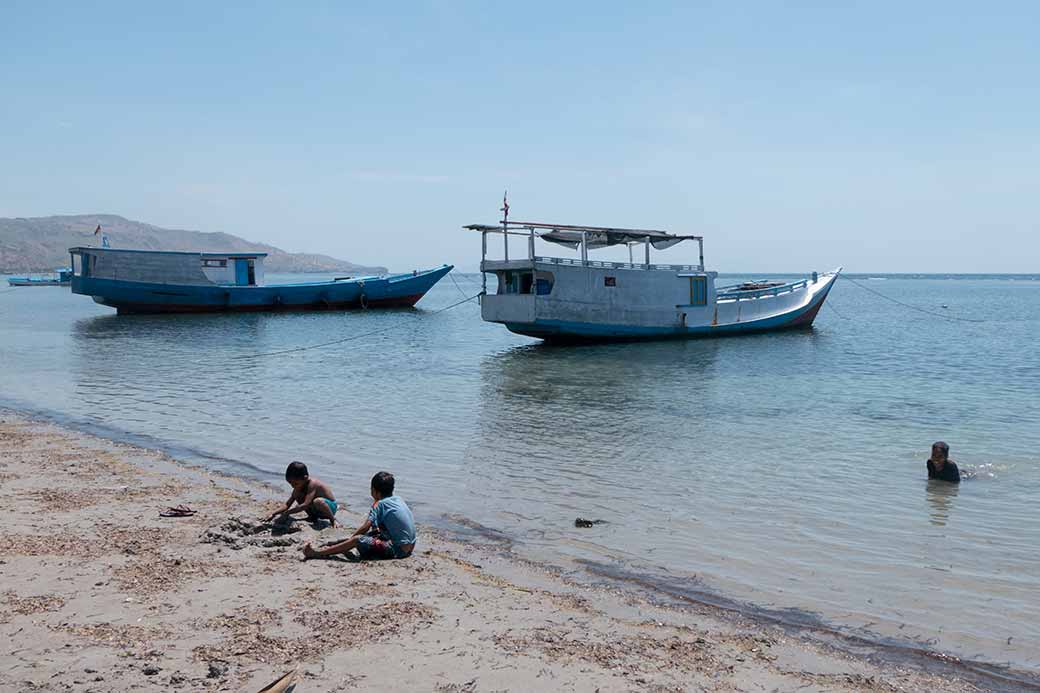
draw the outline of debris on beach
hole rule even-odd
[[[208,663],[207,679],[216,679],[226,677],[228,670],[228,663],[223,661],[212,661]]]
[[[366,643],[387,640],[399,635],[406,627],[432,623],[436,611],[430,607],[413,601],[400,601],[371,606],[341,610],[305,611],[294,616],[293,621],[312,632],[326,631],[337,633],[336,647],[359,647]]]
[[[649,672],[666,662],[668,666],[689,671],[705,671],[718,666],[718,659],[708,652],[703,641],[679,638],[660,639],[644,634],[617,637],[593,636],[574,638],[571,633],[558,632],[550,628],[537,628],[524,634],[499,634],[493,638],[496,645],[511,654],[524,654],[534,649],[552,661],[579,660],[609,669],[616,669],[628,672]]]
[[[67,623],[56,626],[50,626],[51,630],[62,632],[88,639],[97,644],[115,647],[122,649],[138,648],[155,640],[169,637],[170,631],[167,626],[141,626],[133,624],[123,625],[108,623],[84,624],[71,624]]]
[[[90,559],[97,556],[104,547],[102,543],[95,539],[73,534],[68,531],[49,535],[23,535],[7,534],[0,537],[0,555],[36,557],[45,556],[55,556]]]
[[[275,681],[261,689],[258,693],[291,693],[295,690],[297,670],[294,670],[287,673]]]
[[[4,594],[3,602],[4,608],[0,616],[0,622],[4,622],[12,616],[21,616],[60,610],[67,601],[62,597],[52,594],[27,597],[18,597],[14,591],[9,591]]]
[[[591,520],[580,517],[576,518],[574,523],[575,527],[582,528],[586,528],[591,527],[598,524],[604,524],[606,521],[599,519]]]
[[[114,571],[117,583],[121,589],[141,594],[152,594],[175,590],[187,583],[203,578],[227,577],[235,574],[235,568],[228,563],[173,557],[164,557],[153,554],[148,554],[121,567]]]
[[[273,609],[258,608],[240,612],[231,612],[195,624],[200,628],[227,633],[229,637],[215,645],[203,645],[193,649],[195,660],[209,662],[240,662],[244,660],[269,664],[290,664],[320,660],[327,655],[326,649],[339,649],[363,646],[367,643],[390,639],[409,626],[415,627],[432,621],[436,612],[428,606],[410,601],[402,601],[369,607],[341,610],[311,610],[298,612],[291,620],[311,633],[323,632],[336,633],[336,637],[319,647],[306,638],[273,636],[268,633],[282,624],[281,614]]]
[[[189,517],[194,515],[198,512],[185,505],[181,504],[176,506],[169,506],[166,510],[159,513],[160,517],[168,518],[185,517]]]

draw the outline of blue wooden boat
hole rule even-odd
[[[449,265],[410,273],[338,278],[328,281],[264,285],[263,253],[209,253],[133,250],[87,247],[69,248],[73,265],[71,288],[73,293],[91,296],[95,302],[116,308],[119,314],[265,311],[282,310],[323,310],[412,306],[439,280],[454,268]]]
[[[11,287],[58,286],[67,286],[71,284],[72,268],[61,268],[55,271],[54,275],[46,277],[33,277],[29,276],[21,277],[9,277],[8,282]]]
[[[464,227],[483,234],[482,270],[486,295],[481,296],[482,319],[504,325],[513,332],[550,341],[621,340],[712,337],[810,327],[840,272],[816,273],[793,282],[755,282],[716,288],[717,273],[705,270],[702,237],[671,234],[663,231],[504,221],[495,226],[474,224]],[[651,249],[664,250],[685,241],[695,241],[699,247],[699,264],[678,265],[651,263]],[[630,262],[591,261],[589,250],[627,245]],[[547,257],[535,254],[536,239],[578,250],[578,258]],[[489,238],[502,236],[503,259],[488,258]],[[526,252],[510,257],[509,238],[522,237]],[[489,273],[497,276],[497,293],[486,294],[486,277]],[[635,262],[632,253],[634,246],[644,250],[644,262]]]

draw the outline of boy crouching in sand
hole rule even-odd
[[[394,477],[389,472],[379,472],[371,480],[371,495],[375,502],[365,523],[347,540],[316,549],[307,544],[303,548],[304,558],[319,558],[341,553],[346,554],[355,547],[362,559],[404,558],[410,556],[416,543],[416,533],[413,515],[405,502],[393,494],[395,482]]]
[[[331,526],[336,527],[335,516],[338,506],[330,487],[319,479],[310,477],[306,465],[297,460],[288,465],[285,474],[286,481],[292,486],[293,492],[283,508],[271,514],[266,520],[271,521],[278,517],[280,521],[287,521],[291,515],[301,512],[306,512],[308,519],[313,522],[322,519],[330,520]]]

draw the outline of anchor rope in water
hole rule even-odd
[[[231,357],[231,360],[245,360],[301,352],[341,344],[406,326],[399,323],[374,330],[331,341],[276,351],[241,355]],[[440,308],[429,313],[430,316],[444,312],[468,302],[480,296],[482,292],[465,298],[450,305]]]
[[[465,290],[464,292],[461,287],[454,277],[455,272],[453,271],[447,274],[454,284],[456,288],[462,296],[466,296]]]
[[[951,315],[946,315],[904,302],[877,291],[841,273],[839,277],[852,283],[867,291],[880,297],[909,309],[913,310],[936,317],[952,321],[956,321],[976,323],[981,323],[985,320],[955,316]]]
[[[832,312],[834,312],[837,317],[844,320],[849,320],[850,318],[842,314],[834,307],[830,301],[825,302],[825,304]]]
[[[25,287],[13,287],[2,291],[0,291],[0,294],[3,294],[12,292]]]

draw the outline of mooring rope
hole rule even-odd
[[[12,292],[25,287],[13,287],[2,291],[0,291],[0,294],[3,294]]]
[[[913,310],[936,317],[952,321],[958,321],[976,323],[981,323],[985,320],[948,315],[933,311],[898,300],[875,290],[843,274],[838,276],[875,295],[909,309]]]
[[[230,360],[239,360],[252,359],[294,353],[327,347],[352,341],[377,334],[408,326],[403,323],[396,323],[386,327],[347,337],[322,343],[269,352],[232,356]],[[430,312],[429,317],[446,311],[478,298],[482,293],[478,293],[452,304]]]
[[[841,319],[846,320],[851,319],[846,316],[841,314],[833,305],[831,301],[826,301],[825,304],[832,312],[834,312],[837,317]]]
[[[463,291],[453,275],[456,273],[453,271],[447,274],[454,284],[456,288],[462,296],[468,295]]]

